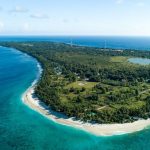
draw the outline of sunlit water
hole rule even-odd
[[[88,133],[73,128],[60,125],[49,120],[44,117],[38,113],[25,106],[21,99],[22,95],[26,90],[32,83],[36,78],[39,70],[38,69],[36,60],[27,55],[13,49],[5,48],[0,47],[0,150],[63,150],[143,150],[150,150],[150,129],[146,129],[142,131],[131,134],[117,136],[105,137],[97,137]]]

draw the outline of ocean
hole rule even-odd
[[[36,78],[39,71],[37,65],[37,61],[33,58],[23,53],[11,48],[0,47],[0,150],[78,150],[144,150],[150,150],[150,129],[146,129],[142,131],[130,134],[110,136],[110,137],[95,136],[89,133],[76,129],[62,125],[56,123],[52,121],[47,119],[38,113],[31,109],[22,102],[22,95],[33,82]],[[36,37],[32,36],[28,37],[10,37],[0,37],[0,41],[51,41],[56,42],[69,43],[72,41],[73,44],[89,46],[98,47],[102,47],[122,49],[150,50],[150,37],[82,37],[61,37],[41,37],[43,36]]]
[[[122,49],[126,49],[145,50],[150,50],[150,37],[139,37],[129,36],[131,37],[126,36],[122,37],[123,36],[0,36],[0,41],[18,41],[16,42],[23,41],[47,41],[56,42],[67,43],[71,43],[75,45],[87,46],[105,48],[109,48]]]

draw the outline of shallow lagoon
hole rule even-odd
[[[132,58],[128,59],[128,61],[135,64],[146,65],[150,65],[150,59],[144,58]]]

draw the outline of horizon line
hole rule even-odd
[[[37,37],[41,36],[46,37],[68,37],[66,36],[70,37],[68,36],[73,37],[150,37],[150,35],[66,35],[68,34],[64,35],[66,34],[62,35],[51,35],[37,34],[39,35],[33,34],[27,34],[29,35],[23,34],[17,34],[19,35],[15,34],[17,35],[13,34],[9,34],[11,35],[7,34],[5,35],[4,33],[4,35],[0,35],[0,37],[5,37],[12,36],[10,37],[21,36],[25,36],[23,37],[32,36]]]

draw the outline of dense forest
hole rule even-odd
[[[44,42],[1,42],[0,46],[11,47],[17,49],[34,57],[41,63],[43,70],[42,76],[37,85],[34,93],[53,110],[63,113],[69,117],[75,117],[86,122],[105,123],[119,123],[132,122],[140,118],[146,119],[150,117],[150,65],[141,65],[130,63],[127,59],[135,57],[150,58],[150,51],[123,50],[105,49],[72,45],[60,43]]]

